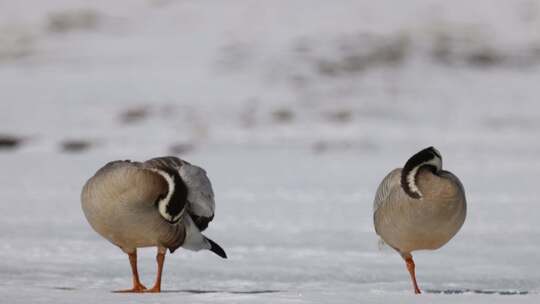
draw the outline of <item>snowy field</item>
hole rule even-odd
[[[540,214],[537,179],[540,174],[540,1],[407,1],[407,5],[388,1],[272,1],[263,6],[261,1],[67,1],[0,1],[0,260],[0,303],[417,303],[538,303],[540,299]],[[166,257],[162,294],[124,295],[109,292],[131,286],[128,257],[92,231],[81,212],[79,196],[83,184],[102,164],[115,159],[141,160],[173,153],[207,169],[216,193],[217,215],[206,234],[225,248],[230,259],[223,260],[208,252],[179,251]],[[379,249],[372,223],[372,201],[377,185],[388,171],[403,164],[410,155],[432,144],[443,153],[444,167],[458,175],[466,187],[469,217],[456,237],[440,250],[414,253],[422,296],[414,296],[402,258],[388,248]],[[139,250],[139,267],[144,284],[151,285],[155,275],[154,249]]]

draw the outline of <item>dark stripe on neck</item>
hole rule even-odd
[[[429,161],[439,154],[433,151],[433,147],[429,147],[420,151],[409,158],[402,170],[401,174],[401,178],[400,182],[402,187],[406,194],[415,199],[419,199],[421,197],[418,193],[411,191],[413,190],[409,187],[408,178],[410,174],[411,176],[413,169],[418,168],[413,178],[413,182],[416,186],[417,177],[419,172],[422,167],[430,167],[435,174],[437,169],[433,165],[427,164],[421,165],[424,163]]]
[[[173,192],[169,201],[166,206],[166,212],[173,218],[180,214],[185,207],[187,201],[187,197],[188,191],[187,187],[179,175],[178,170],[173,170],[167,169],[169,170],[163,170],[169,175],[170,175],[173,180],[174,184],[174,188],[168,190]]]

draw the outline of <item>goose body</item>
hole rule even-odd
[[[409,159],[403,168],[394,169],[383,179],[377,190],[374,202],[374,224],[376,233],[380,236],[383,241],[400,253],[405,260],[410,273],[416,293],[420,293],[415,276],[414,264],[411,252],[417,250],[431,250],[438,249],[449,241],[459,230],[465,221],[466,213],[466,201],[464,189],[458,177],[448,171],[442,170],[442,157],[436,149],[430,147],[419,152]]]
[[[166,250],[173,252],[180,247],[196,251],[204,249],[210,250],[226,259],[226,255],[221,247],[201,233],[213,219],[215,206],[211,184],[203,169],[175,157],[163,157],[151,159],[145,162],[119,161],[110,162],[89,179],[83,188],[81,198],[83,212],[93,229],[106,239],[120,248],[129,255],[134,278],[134,288],[128,291],[146,291],[139,281],[136,269],[136,248],[154,246],[158,248],[158,279],[151,291],[160,291],[161,271]]]

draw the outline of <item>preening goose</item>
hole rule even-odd
[[[204,249],[210,250],[225,259],[227,254],[221,247],[201,233],[213,219],[215,206],[213,190],[205,171],[201,168],[175,157],[159,157],[144,162],[120,161],[110,162],[100,169],[84,185],[81,196],[82,208],[87,219],[94,230],[128,254],[133,276],[133,288],[124,292],[161,292],[161,277],[166,250],[169,249],[171,253],[180,247],[196,251]],[[158,268],[156,281],[152,289],[146,289],[140,282],[137,267],[137,248],[156,246]]]
[[[434,147],[429,147],[412,156],[405,164],[403,168],[393,169],[382,181],[377,190],[373,206],[375,230],[384,242],[399,252],[406,263],[413,285],[416,294],[421,293],[416,280],[414,263],[411,252],[417,250],[428,249],[432,250],[439,248],[449,241],[458,231],[463,224],[466,216],[466,200],[463,186],[457,176],[447,171],[442,170],[442,156]]]

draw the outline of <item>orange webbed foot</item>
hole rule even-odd
[[[155,286],[150,289],[145,290],[145,292],[152,293],[160,293],[161,291],[161,287],[159,286]]]
[[[136,285],[133,288],[129,289],[113,291],[115,293],[140,293],[145,292],[148,290],[144,285],[140,284]]]

